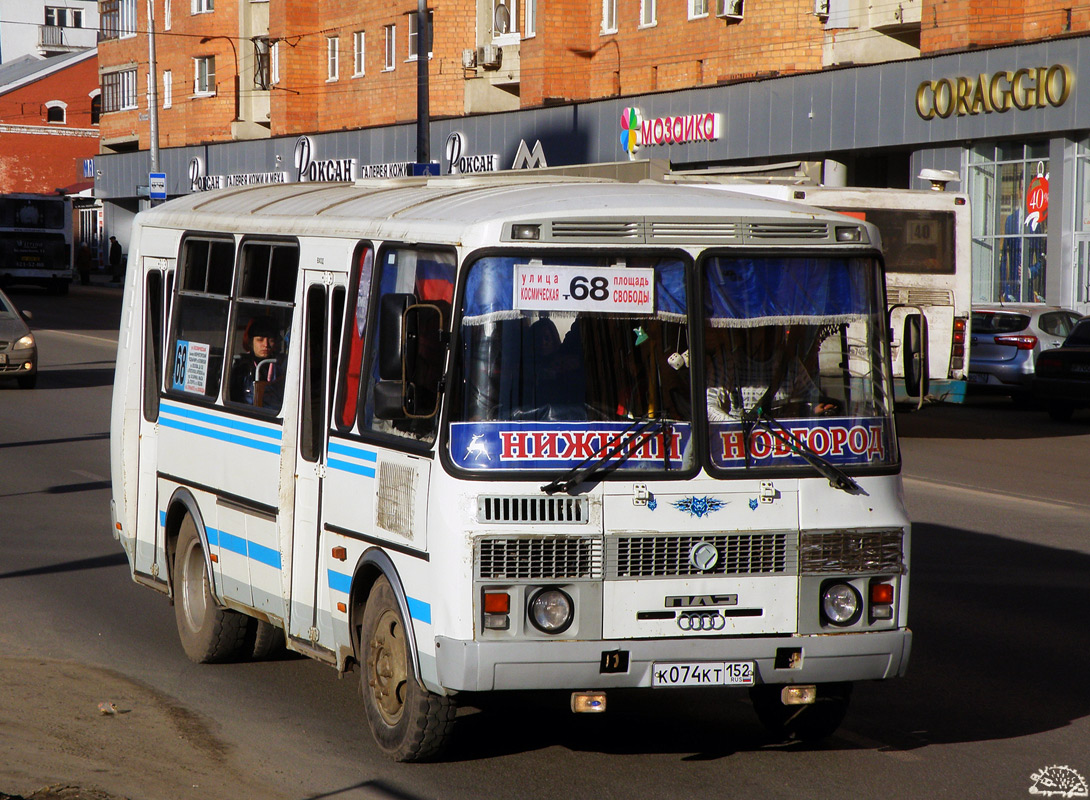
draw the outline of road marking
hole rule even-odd
[[[87,339],[99,343],[104,343],[117,345],[117,337],[105,337],[47,328],[38,328],[34,330],[36,335],[43,333]]]
[[[956,493],[960,495],[970,494],[991,501],[1004,501],[1022,503],[1041,506],[1054,510],[1061,507],[1076,511],[1083,511],[1090,510],[1090,504],[1078,503],[1032,495],[1026,495],[1013,492],[992,490],[949,481],[940,481],[903,475],[903,480],[906,485],[916,484],[920,487],[942,492]]]

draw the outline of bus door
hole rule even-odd
[[[163,359],[169,301],[173,291],[175,259],[144,258],[143,322],[142,413],[139,422],[139,467],[136,471],[138,487],[137,508],[148,510],[137,515],[136,526],[137,543],[134,565],[135,572],[165,586],[169,572],[165,561],[166,555],[162,536],[165,512],[161,511],[166,498],[157,498],[156,468],[160,395],[163,378]]]
[[[346,285],[345,277],[328,272],[307,270],[304,274],[304,315],[298,425],[298,444],[295,461],[295,496],[292,543],[291,597],[288,630],[291,636],[308,640],[326,649],[333,649],[333,641],[328,629],[329,607],[318,609],[319,597],[328,598],[327,593],[317,591],[320,582],[322,505],[331,397],[331,380],[335,372],[331,362],[336,356]]]

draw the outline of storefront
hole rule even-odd
[[[954,170],[961,178],[948,189],[968,194],[972,205],[974,300],[1044,302],[1090,310],[1090,102],[1079,102],[1078,65],[1090,59],[1090,37],[1079,36],[1042,43],[713,87],[433,122],[430,127],[431,151],[441,155],[438,168],[442,173],[663,160],[676,169],[825,159],[845,166],[847,184],[925,189],[929,183],[917,177],[923,168]],[[223,186],[332,177],[340,180],[411,173],[417,136],[415,124],[385,128],[161,150],[160,164],[170,196]],[[124,232],[148,185],[148,152],[98,156],[96,194],[106,205],[107,226]]]

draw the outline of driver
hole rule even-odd
[[[282,405],[284,368],[283,356],[280,352],[280,332],[276,321],[269,316],[252,318],[243,335],[243,349],[247,351],[236,359],[231,371],[230,390],[231,400],[278,411]]]

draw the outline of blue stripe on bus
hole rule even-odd
[[[279,426],[265,426],[224,415],[214,414],[171,404],[165,403],[160,406],[161,413],[165,412],[176,416],[229,428],[266,437],[280,441],[283,435],[282,430]]]
[[[432,620],[430,604],[410,596],[406,596],[410,617],[423,623],[430,624]],[[331,590],[348,594],[351,587],[351,576],[328,569],[328,581]]]
[[[279,551],[264,546],[251,541],[247,541],[248,554],[251,559],[263,564],[273,567],[279,570],[282,566]]]
[[[165,427],[177,429],[186,432],[266,452],[279,454],[281,448],[278,443],[257,441],[233,434],[192,425],[165,418],[161,414],[159,424]]]
[[[215,546],[227,551],[239,554],[258,562],[278,569],[282,568],[280,553],[276,550],[256,543],[239,536],[209,527],[205,527],[210,547]]]
[[[331,441],[328,448],[330,453],[335,453],[368,461],[377,461],[377,452],[371,451],[349,446]]]
[[[371,478],[375,477],[375,468],[342,460],[330,458],[327,462],[327,466],[333,469],[337,469]]]

